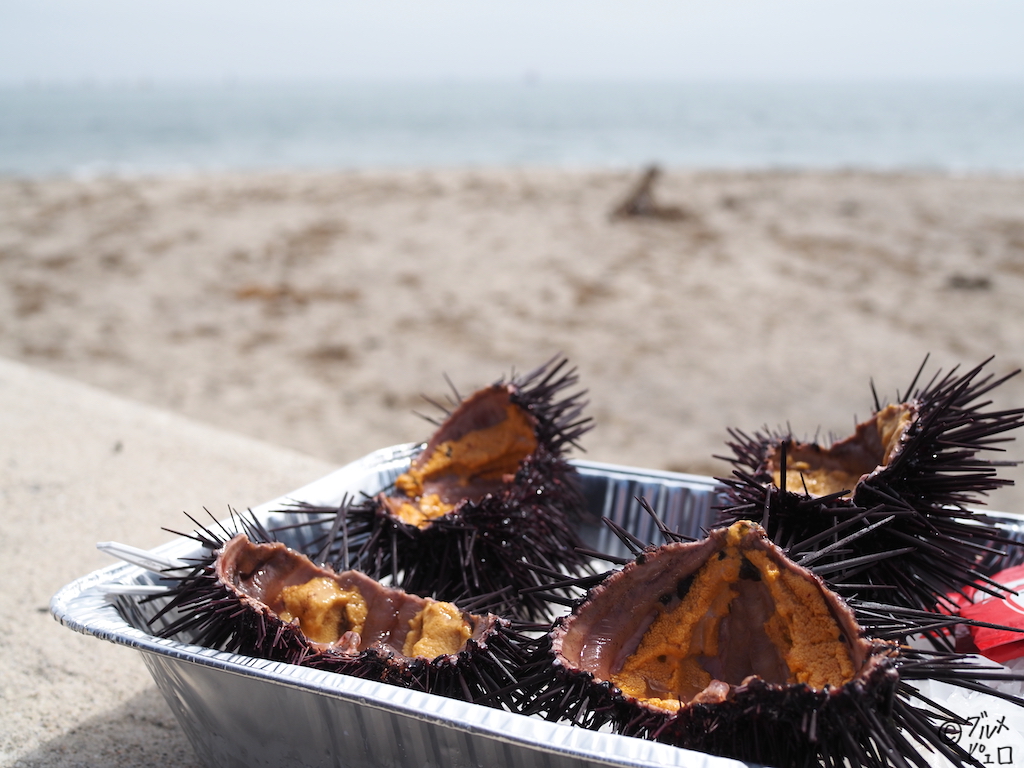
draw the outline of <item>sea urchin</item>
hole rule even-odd
[[[166,637],[184,633],[195,643],[223,650],[365,678],[492,706],[502,706],[504,691],[517,682],[513,671],[523,663],[525,639],[503,618],[471,613],[453,604],[417,596],[384,586],[359,571],[337,572],[317,564],[281,543],[267,540],[266,532],[257,522],[242,519],[241,531],[227,540],[208,527],[193,536],[210,551],[191,568],[171,578],[170,600],[154,619],[166,614],[177,615],[160,633]]]
[[[956,623],[956,619],[877,604],[846,604],[819,576],[790,559],[755,522],[741,521],[691,542],[660,527],[668,543],[642,547],[624,531],[616,532],[637,555],[619,570],[578,582],[589,590],[537,647],[536,660],[524,669],[522,710],[593,729],[609,725],[617,732],[723,756],[788,768],[807,766],[862,768],[927,766],[920,750],[935,749],[956,765],[979,764],[943,733],[943,726],[961,719],[920,699],[910,682],[928,678],[989,691],[978,679],[1007,677],[1006,673],[972,663],[966,657],[914,650],[896,642],[937,621]],[[814,559],[810,549],[801,558]]]
[[[333,542],[326,545],[335,564],[362,570],[377,579],[387,579],[408,592],[449,600],[471,599],[484,595],[495,595],[495,608],[529,620],[548,615],[548,602],[521,590],[539,583],[532,567],[564,569],[572,575],[586,572],[589,561],[578,552],[577,524],[586,513],[585,504],[565,453],[592,424],[582,416],[583,392],[565,393],[577,383],[575,370],[566,370],[567,360],[556,358],[533,372],[501,380],[464,399],[457,396],[453,408],[392,487],[363,502],[338,508],[297,504],[290,511],[317,515],[316,522],[327,526],[332,515],[343,515],[345,520],[335,520]]]
[[[904,396],[897,395],[896,402],[882,405],[876,394],[873,417],[857,426],[853,435],[828,446],[798,441],[790,434],[765,431],[750,435],[731,429],[733,457],[724,457],[736,467],[731,478],[724,478],[726,501],[718,522],[723,526],[741,518],[761,521],[772,540],[784,546],[817,537],[822,548],[828,542],[818,537],[841,521],[859,520],[865,525],[894,517],[893,524],[878,526],[873,535],[860,537],[851,550],[839,554],[844,560],[881,551],[903,549],[900,560],[885,559],[849,569],[847,588],[836,579],[836,588],[916,608],[952,607],[945,596],[969,585],[990,592],[999,590],[982,573],[981,562],[1011,543],[995,521],[971,509],[986,493],[1013,481],[996,476],[999,468],[1017,463],[981,458],[981,452],[1000,450],[1000,444],[1011,439],[1004,435],[1024,422],[1024,409],[993,410],[985,396],[1016,373],[997,379],[982,372],[987,361],[966,373],[938,373],[924,386],[917,388],[923,364]]]

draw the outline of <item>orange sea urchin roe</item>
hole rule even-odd
[[[416,462],[410,470],[397,478],[395,487],[412,500],[398,505],[397,514],[404,522],[422,527],[430,521],[451,511],[455,506],[443,500],[437,493],[424,493],[426,482],[451,477],[454,486],[466,486],[473,481],[499,481],[506,475],[515,474],[523,460],[536,450],[538,442],[526,412],[510,402],[505,407],[506,418],[493,426],[468,432],[459,439],[440,443],[423,463]]]
[[[404,642],[403,653],[407,656],[419,656],[432,659],[442,655],[458,654],[472,634],[469,624],[463,618],[458,608],[452,602],[431,602],[409,622],[410,630]]]
[[[634,653],[611,679],[625,693],[653,705],[673,712],[703,692],[716,678],[734,686],[753,673],[772,683],[805,683],[817,688],[840,685],[852,679],[855,670],[846,645],[838,641],[841,632],[816,584],[800,573],[780,569],[763,551],[741,551],[737,545],[748,524],[741,522],[730,527],[728,545],[700,568],[682,602],[656,617]],[[730,622],[753,622],[756,626],[727,626]],[[741,578],[741,570],[757,568],[757,577],[749,571]]]
[[[405,523],[419,527],[425,527],[431,520],[449,513],[454,509],[454,505],[446,503],[436,494],[423,494],[414,502],[403,502],[398,506],[397,516]]]
[[[826,449],[794,443],[787,457],[786,468],[786,487],[797,491],[805,488],[809,495],[817,497],[855,488],[863,476],[889,463],[903,436],[913,420],[913,410],[907,404],[893,405],[889,404],[878,412],[873,419],[858,425],[854,435]],[[771,460],[773,482],[781,488],[781,457],[777,454]]]
[[[796,572],[782,569],[762,552],[749,552],[747,558],[758,568],[774,602],[774,613],[765,626],[765,631],[783,657],[791,674],[790,682],[805,683],[814,688],[821,689],[827,686],[839,686],[851,680],[855,672],[847,645],[839,641],[841,632],[816,583]]]
[[[302,584],[282,588],[281,595],[285,608],[279,615],[285,622],[298,619],[301,632],[312,641],[325,644],[335,642],[347,631],[362,632],[368,612],[367,603],[358,590],[344,590],[331,578],[319,577]]]

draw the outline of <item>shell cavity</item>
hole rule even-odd
[[[388,588],[358,571],[335,572],[316,566],[304,556],[279,543],[253,544],[243,533],[229,541],[219,553],[215,564],[219,579],[255,610],[270,612],[286,624],[295,626],[318,651],[336,650],[351,654],[373,649],[388,653],[431,658],[459,653],[471,637],[485,626],[484,618],[460,612],[455,606]]]
[[[820,690],[847,685],[864,667],[872,645],[862,639],[852,613],[817,577],[787,560],[756,525],[740,521],[729,528],[716,530],[701,542],[667,544],[629,564],[594,590],[563,624],[553,646],[562,663],[614,684],[625,696],[649,707],[674,712],[692,703],[724,700],[735,689],[754,677],[774,686],[805,684]]]

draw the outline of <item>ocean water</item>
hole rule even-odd
[[[451,166],[631,167],[653,162],[675,168],[853,168],[1015,173],[1024,172],[1024,82],[783,84],[591,83],[503,83],[434,83],[239,85],[0,86],[0,175],[29,177],[243,169],[330,169]]]

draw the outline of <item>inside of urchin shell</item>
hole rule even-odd
[[[372,647],[388,646],[404,655],[431,658],[460,652],[474,633],[470,620],[454,604],[418,597],[385,587],[363,574],[352,571],[337,573],[316,566],[306,558],[281,544],[254,544],[244,536],[237,536],[226,544],[216,566],[221,579],[250,601],[266,607],[286,623],[294,623],[313,645],[357,653]]]
[[[904,436],[916,419],[916,410],[910,403],[885,406],[870,419],[859,424],[852,435],[825,448],[816,444],[794,441],[773,445],[766,456],[766,468],[776,486],[793,490],[802,489],[811,497],[820,497],[853,489],[866,476],[888,465],[899,450]]]
[[[615,684],[625,695],[670,713],[691,702],[711,703],[724,700],[732,689],[753,675],[771,684],[805,684],[818,689],[840,686],[852,680],[864,664],[869,651],[850,610],[811,573],[791,563],[766,541],[759,526],[742,520],[698,543],[668,544],[625,568],[583,604],[566,629],[559,651],[569,664]]]
[[[466,499],[474,501],[499,488],[514,477],[522,461],[537,450],[536,420],[512,401],[507,387],[493,386],[478,392],[464,402],[441,427],[411,465],[396,481],[396,494],[387,498],[386,502],[391,512],[406,523],[422,528],[428,526],[432,520],[450,513],[459,501]]]

